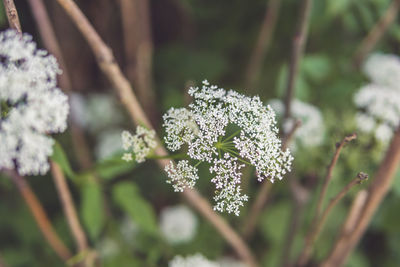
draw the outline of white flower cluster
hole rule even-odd
[[[180,255],[176,256],[170,261],[168,266],[171,267],[221,267],[219,266],[221,265],[216,262],[212,261],[209,260],[199,253],[197,253],[197,254],[185,257],[180,256]]]
[[[314,147],[320,145],[323,141],[325,130],[323,118],[321,113],[319,109],[314,106],[296,99],[294,99],[291,104],[291,108],[293,117],[287,120],[283,123],[283,131],[286,133],[290,132],[293,128],[295,120],[300,120],[301,124],[299,128],[295,131],[294,135],[295,139],[295,143],[291,146],[294,150],[296,148],[296,144],[306,147]],[[284,106],[281,100],[273,99],[269,103],[279,116],[282,116],[284,112]]]
[[[240,162],[255,166],[259,182],[266,178],[270,180],[281,179],[290,169],[291,163],[293,158],[288,150],[283,152],[281,148],[281,140],[277,137],[278,131],[276,126],[275,113],[269,106],[264,106],[258,97],[248,97],[231,90],[227,91],[214,85],[210,86],[208,82],[204,80],[202,88],[190,88],[189,93],[194,99],[189,108],[171,109],[163,116],[166,133],[165,141],[168,148],[173,151],[180,150],[185,143],[188,150],[187,154],[192,161],[199,162],[194,166],[190,165],[188,160],[178,162],[176,166],[172,163],[166,167],[171,182],[175,183],[175,191],[182,191],[185,187],[192,188],[198,178],[197,173],[197,164],[204,162],[211,165],[210,172],[216,175],[212,180],[218,190],[214,199],[217,203],[213,208],[219,211],[239,214],[239,208],[249,198],[241,193],[240,182],[242,164],[237,164]]]
[[[132,150],[128,153],[124,153],[122,159],[128,161],[133,160],[132,155],[133,152],[136,162],[140,163],[144,162],[146,158],[149,154],[157,145],[155,138],[155,134],[156,135],[154,130],[149,130],[144,127],[139,125],[137,126],[135,135],[130,134],[128,131],[122,131],[122,145],[124,150]]]
[[[71,115],[76,123],[77,123],[83,128],[87,130],[92,133],[97,133],[102,130],[109,129],[110,126],[114,126],[122,122],[123,122],[123,116],[118,103],[112,95],[101,93],[94,93],[84,96],[80,94],[75,93],[72,94],[70,99],[71,111]]]
[[[373,82],[364,86],[354,95],[354,102],[359,109],[359,111],[356,116],[356,121],[358,129],[363,132],[369,133],[373,133],[377,139],[383,142],[388,142],[393,134],[393,130],[399,126],[400,114],[400,58],[394,55],[372,54],[367,60],[364,66],[364,72]]]
[[[194,237],[196,233],[197,227],[197,218],[189,208],[183,205],[176,205],[178,206],[167,207],[162,210],[160,217],[160,228],[163,235],[170,244],[178,244],[190,242]]]
[[[114,156],[120,152],[121,152],[122,148],[121,133],[121,129],[112,129],[100,133],[97,137],[97,141],[95,149],[95,154],[97,159],[102,160],[106,159],[110,157]]]
[[[55,58],[43,50],[38,50],[30,35],[26,34],[20,35],[12,30],[0,33],[0,168],[16,169],[20,175],[31,175],[44,174],[49,170],[48,158],[52,153],[53,139],[45,134],[63,132],[67,126],[67,117],[69,109],[67,98],[57,86],[56,76],[61,73]]]

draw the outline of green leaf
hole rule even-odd
[[[121,159],[121,155],[120,155],[109,158],[96,164],[94,168],[95,173],[100,177],[104,179],[112,179],[118,176],[119,175],[126,173],[133,170],[137,165],[136,162],[132,161],[131,162],[127,162]]]
[[[331,70],[331,64],[328,57],[323,55],[308,55],[303,59],[302,64],[302,68],[305,75],[314,81],[320,81],[325,78],[327,77]]]
[[[158,230],[156,221],[156,217],[151,205],[141,196],[139,191],[137,187],[134,183],[130,182],[122,182],[115,185],[112,190],[112,195],[113,199],[118,206],[125,212],[131,216],[131,217],[138,225],[141,228],[145,231],[151,234],[157,234]]]
[[[58,142],[54,142],[56,143],[53,146],[53,153],[51,157],[52,160],[59,164],[64,173],[70,178],[74,180],[74,179],[76,175],[72,169],[65,152],[61,146]]]
[[[88,231],[90,236],[93,240],[96,240],[104,226],[105,220],[104,210],[103,203],[102,195],[100,185],[94,182],[89,182],[84,184],[82,191],[82,195],[81,214],[85,227]]]

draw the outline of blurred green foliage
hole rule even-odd
[[[226,88],[257,93],[266,102],[270,99],[284,96],[287,80],[292,38],[297,22],[297,15],[300,1],[282,0],[276,30],[262,67],[261,74],[253,88],[243,88],[246,68],[264,15],[266,0],[243,1],[239,0],[210,1],[190,0],[152,0],[154,41],[154,84],[160,107],[164,111],[172,106],[181,107],[185,102],[185,89],[189,83],[198,84],[205,79]],[[181,202],[180,196],[165,181],[165,175],[153,161],[138,165],[124,162],[116,155],[95,163],[91,170],[81,170],[71,147],[70,134],[57,137],[59,142],[54,147],[53,160],[59,163],[66,175],[79,211],[80,219],[88,235],[91,247],[108,253],[100,254],[104,266],[165,266],[174,255],[201,253],[212,259],[234,254],[232,250],[210,224],[198,214],[199,224],[195,238],[188,244],[172,246],[168,244],[159,231],[159,212],[165,207]],[[360,71],[353,67],[351,59],[359,44],[389,5],[389,0],[328,0],[314,2],[306,53],[302,61],[295,87],[296,97],[320,108],[324,117],[326,132],[324,144],[316,148],[298,150],[295,155],[294,174],[301,183],[310,185],[310,193],[316,192],[334,151],[335,143],[356,130],[354,118],[356,109],[352,102],[353,94],[367,81]],[[0,177],[0,257],[10,266],[63,266],[44,240],[31,215],[8,177]],[[376,214],[371,227],[362,240],[356,252],[352,254],[347,266],[398,266],[400,262],[400,212],[400,171],[395,180],[393,188]],[[284,237],[291,219],[292,207],[288,182],[284,180],[274,183],[269,202],[258,221],[256,233],[248,242],[263,266],[277,266],[281,261]],[[345,147],[334,172],[327,199],[333,196],[361,171],[368,173],[371,181],[386,148],[369,136],[359,135],[358,139]],[[73,250],[74,246],[51,176],[29,177],[29,182],[43,204],[62,239]],[[329,251],[345,217],[355,193],[369,185],[369,181],[356,187],[335,207],[316,246],[315,253],[316,260],[322,260]],[[311,194],[308,204],[301,217],[301,229],[294,239],[292,259],[300,250],[315,207],[315,195]],[[400,28],[397,20],[375,50],[399,54]],[[240,229],[261,184],[252,181],[245,181],[250,200],[239,218],[223,215],[235,229]],[[125,215],[139,227],[139,233],[131,240],[126,240],[120,230]],[[214,189],[205,170],[201,170],[199,189],[203,195],[210,199]],[[20,15],[23,21],[30,21],[30,10],[21,4]],[[164,5],[169,5],[171,13],[162,14],[165,21],[157,19]],[[0,5],[0,25],[5,28],[6,20],[2,5]],[[173,20],[176,13],[185,18],[186,26]],[[86,132],[92,146],[95,136]],[[179,33],[165,37],[172,29]],[[85,77],[94,81],[98,77]]]

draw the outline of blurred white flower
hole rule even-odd
[[[242,262],[232,258],[228,257],[225,257],[219,260],[218,261],[220,265],[220,267],[248,267],[247,265]]]
[[[197,254],[189,256],[186,257],[186,258],[179,255],[174,257],[169,263],[168,267],[222,267],[217,262],[211,261],[209,260],[199,253],[197,253]]]
[[[48,158],[52,153],[53,139],[45,134],[63,132],[66,128],[69,108],[67,98],[56,85],[57,81],[57,74],[61,73],[55,58],[46,51],[37,49],[30,35],[26,34],[21,35],[11,29],[0,33],[0,143],[0,168],[16,169],[20,175],[31,175],[44,174],[49,170]]]
[[[109,238],[104,238],[96,245],[96,249],[100,256],[103,259],[112,257],[118,254],[120,250],[119,244],[113,239]]]
[[[92,133],[96,133],[100,131],[116,125],[123,122],[123,114],[120,108],[118,103],[112,95],[105,94],[99,93],[93,93],[86,96],[76,93],[71,95],[70,103],[71,107],[71,115],[76,123],[77,123],[83,128],[87,130]]]
[[[364,86],[354,95],[354,102],[359,109],[356,118],[357,128],[361,131],[368,133],[374,134],[375,138],[385,143],[389,141],[393,134],[393,131],[399,126],[400,114],[400,58],[394,55],[374,54],[369,57],[364,66],[364,71],[371,80],[373,82]]]
[[[176,205],[178,206],[167,207],[162,210],[160,217],[160,228],[163,235],[169,243],[174,244],[178,244],[190,242],[196,234],[198,221],[196,217],[190,209],[183,205]]]
[[[294,132],[295,142],[291,147],[295,150],[297,144],[306,147],[314,147],[320,145],[323,141],[324,136],[325,132],[325,128],[323,118],[321,113],[319,109],[312,105],[301,101],[297,99],[294,99],[291,104],[291,111],[293,118],[287,120],[283,122],[283,131],[286,133],[290,132],[294,126],[295,120],[300,120],[301,124],[299,128]],[[283,116],[284,110],[283,102],[277,99],[272,99],[269,103],[279,116]]]
[[[122,145],[123,149],[130,152],[124,154],[122,158],[127,161],[132,160],[132,157],[128,156],[129,154],[133,153],[134,159],[135,157],[136,162],[140,163],[144,162],[146,158],[149,154],[157,145],[155,138],[155,130],[148,130],[141,126],[137,126],[135,135],[130,134],[128,131],[122,131]]]
[[[134,245],[137,235],[138,234],[140,229],[139,228],[137,224],[133,221],[131,217],[124,217],[121,223],[120,231],[123,238],[128,244],[133,245]]]
[[[205,80],[202,87],[189,88],[189,93],[194,99],[187,109],[183,108],[177,109],[172,108],[163,116],[166,133],[165,141],[168,148],[173,151],[181,149],[183,145],[187,145],[187,154],[192,161],[197,162],[192,168],[187,159],[184,163],[186,173],[197,175],[196,165],[204,162],[212,165],[210,171],[217,176],[212,180],[216,185],[217,189],[215,199],[217,203],[213,208],[222,212],[225,211],[239,215],[239,208],[248,197],[241,194],[240,180],[242,164],[238,165],[238,162],[254,166],[257,171],[258,180],[262,181],[266,178],[270,180],[281,179],[290,169],[292,157],[287,149],[284,153],[281,149],[281,141],[278,137],[278,130],[276,126],[275,113],[269,106],[265,107],[258,97],[248,97],[231,90],[227,91],[214,85],[210,85]],[[174,175],[171,180],[184,181],[189,180],[188,187],[193,187],[195,179],[182,175],[178,176],[179,172],[168,172],[168,176]],[[183,191],[185,183],[174,187],[176,191]],[[224,169],[225,164],[234,167],[235,171]],[[168,166],[168,170],[174,169]]]
[[[110,157],[117,154],[117,153],[122,151],[121,129],[113,129],[103,132],[102,131],[98,137],[97,136],[97,141],[95,149],[95,154],[97,159],[102,160]]]
[[[384,86],[389,87],[393,89],[400,90],[400,57],[390,54],[374,53],[368,57],[366,61],[363,66],[364,73],[370,78],[373,83]]]

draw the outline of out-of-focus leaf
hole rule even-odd
[[[65,152],[61,146],[58,142],[55,142],[54,146],[53,144],[53,154],[51,157],[51,159],[58,163],[63,171],[69,178],[74,179],[76,175],[72,169]]]
[[[98,183],[88,181],[90,182],[85,183],[82,190],[82,195],[81,214],[85,227],[88,231],[90,236],[93,240],[97,239],[101,231],[104,226],[105,221],[105,217],[102,196],[101,189]]]
[[[324,55],[308,55],[303,59],[302,64],[302,68],[305,75],[314,81],[320,81],[328,76],[331,70],[331,62],[330,62],[328,57]]]
[[[156,221],[156,217],[151,205],[141,196],[139,191],[137,187],[134,183],[130,182],[123,182],[115,185],[112,190],[112,195],[113,199],[119,206],[124,212],[128,213],[137,224],[141,228],[145,231],[151,234],[157,234],[158,230]]]
[[[350,6],[352,2],[351,0],[329,0],[327,3],[327,12],[329,16],[335,16],[347,10]]]
[[[137,165],[134,161],[127,162],[121,159],[121,155],[120,155],[110,158],[106,159],[96,164],[94,168],[95,173],[100,177],[104,179],[112,179],[119,175],[121,175],[128,172],[133,170]]]
[[[295,97],[301,100],[306,101],[309,99],[310,93],[310,89],[302,74],[301,70],[299,70],[299,72],[295,82]],[[285,64],[280,70],[277,81],[277,95],[282,98],[286,92],[287,85],[288,81],[288,68]]]

